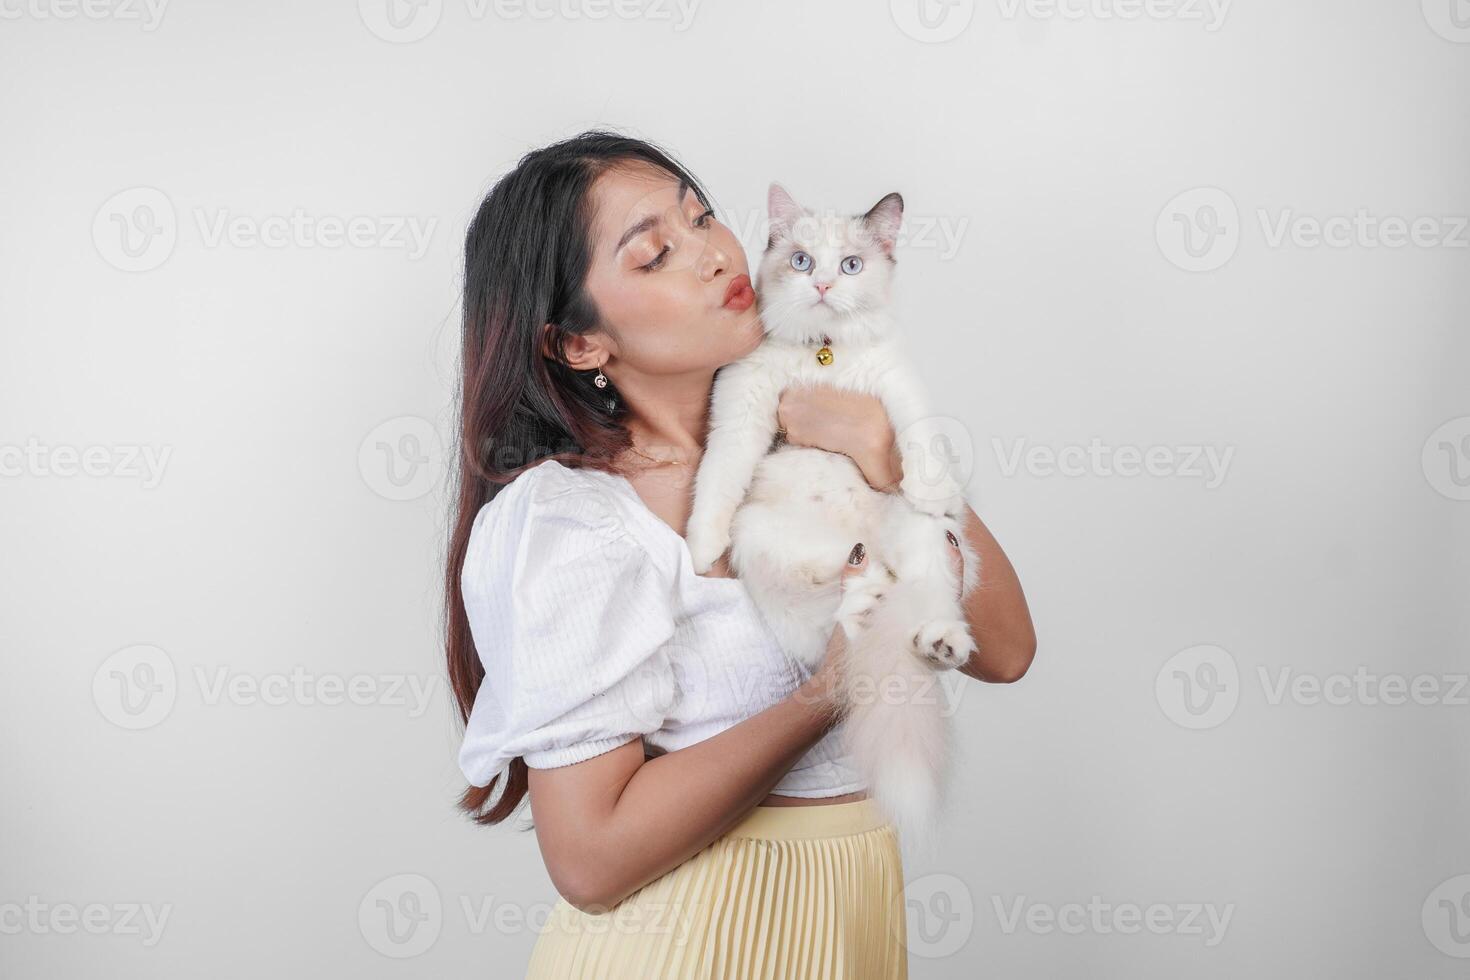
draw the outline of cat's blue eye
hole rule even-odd
[[[790,262],[791,266],[795,271],[802,272],[807,272],[813,267],[813,259],[806,253],[802,251],[797,251],[792,256]]]
[[[845,257],[839,267],[844,274],[854,275],[861,271],[863,264],[862,259],[857,255]]]

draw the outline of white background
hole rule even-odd
[[[730,3],[597,7],[390,0],[354,2],[66,6],[65,0],[0,0],[0,539],[0,733],[0,972],[9,977],[519,977],[552,891],[531,834],[474,827],[456,812],[458,727],[444,686],[438,612],[446,502],[439,446],[451,418],[462,232],[485,190],[529,148],[602,124],[664,143],[708,185],[723,213],[758,221],[773,178],[808,203],[856,211],[899,189],[915,236],[900,250],[899,308],[936,409],[963,422],[976,463],[968,495],[1019,568],[1041,637],[1036,666],[1017,686],[968,685],[957,717],[966,753],[942,859],[907,867],[913,977],[1462,977],[1470,967],[1470,706],[1466,702],[1470,506],[1470,231],[1470,9],[1463,1],[1180,3],[934,3]],[[1376,230],[1313,245],[1309,225],[1359,214],[1421,225],[1421,244],[1385,245]],[[1130,477],[1078,454],[1096,439],[1105,449],[1169,447],[1172,464]],[[1073,918],[1067,904],[1171,909],[1172,927],[1124,933],[1112,911]],[[326,227],[276,246],[248,236],[296,213]],[[1381,704],[1387,674],[1439,691],[1429,704]],[[1231,452],[1221,480],[1190,474],[1189,447]],[[1276,687],[1301,675],[1346,695],[1332,704]],[[331,245],[331,222],[363,219],[361,243]],[[1189,904],[1231,915],[1221,937],[1204,916],[1184,925]],[[329,703],[332,683],[361,685],[360,703]],[[1044,465],[1048,450],[1084,462],[1068,476]],[[394,222],[428,230],[421,254]]]

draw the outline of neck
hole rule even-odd
[[[619,391],[629,407],[627,423],[635,445],[646,452],[667,453],[684,456],[701,452],[704,447],[708,424],[709,403],[715,372],[707,370],[683,375],[666,375],[618,380]]]

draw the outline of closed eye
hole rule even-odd
[[[668,245],[664,245],[658,254],[648,263],[639,268],[648,271],[654,271],[662,265],[670,249]]]
[[[669,246],[665,244],[654,258],[640,268],[648,272],[655,271],[663,265],[670,250]],[[693,219],[694,226],[703,229],[707,228],[714,215],[713,209],[707,209]]]

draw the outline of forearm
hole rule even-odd
[[[1017,680],[1028,671],[1036,651],[1036,636],[1028,605],[1017,573],[1003,550],[990,531],[967,504],[964,519],[964,538],[980,559],[980,581],[963,602],[965,614],[978,650],[958,670],[981,681],[1008,683]]]
[[[836,717],[817,696],[823,682],[820,676],[809,681],[786,699],[706,740],[643,763],[630,778],[591,844],[600,866],[593,901],[607,908],[689,859],[733,827],[769,794],[795,763],[835,724]]]
[[[980,582],[964,600],[965,615],[978,649],[960,669],[963,673],[983,681],[1006,683],[1018,680],[1030,667],[1036,651],[1036,637],[1028,606],[1017,573],[1002,548],[971,507],[967,503],[963,520],[964,537],[979,558]],[[901,459],[895,441],[885,440],[853,457],[870,485],[883,492],[896,492],[903,479]]]

